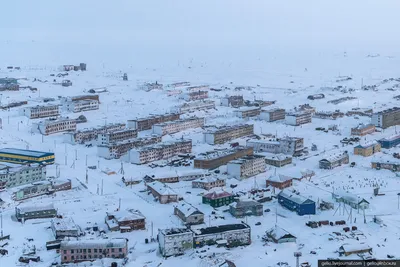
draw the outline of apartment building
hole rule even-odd
[[[75,96],[63,97],[61,100],[61,102],[63,105],[68,102],[71,102],[83,100],[97,100],[99,103],[99,95],[93,94],[89,94],[91,95],[81,95]]]
[[[93,261],[98,259],[107,258],[117,258],[122,259],[126,257],[128,253],[128,249],[127,245],[128,243],[127,239],[117,238],[119,239],[99,239],[66,241],[62,241],[60,246],[61,262],[62,264],[67,263],[71,263],[87,261]]]
[[[205,142],[209,144],[215,145],[216,144],[222,144],[229,141],[242,137],[248,136],[254,134],[254,125],[250,124],[244,124],[242,125],[226,126],[209,130],[207,130],[204,134]]]
[[[301,155],[304,150],[304,139],[297,137],[289,137],[288,136],[281,138],[277,138],[266,140],[248,140],[245,146],[254,148],[254,152],[266,152],[275,154],[279,154],[281,153],[287,155],[297,156]]]
[[[169,83],[168,87],[176,88],[190,86],[190,82],[178,82],[170,84]]]
[[[400,135],[393,135],[388,137],[378,140],[378,141],[381,145],[381,147],[385,149],[389,149],[398,146],[400,143]]]
[[[160,253],[164,257],[183,255],[187,250],[191,250],[193,247],[193,232],[188,228],[174,228],[170,229],[159,229],[157,238],[158,240]]]
[[[345,114],[339,110],[334,110],[336,111],[325,111],[315,112],[313,116],[315,118],[324,119],[337,120],[335,119],[340,118],[344,117]]]
[[[176,113],[180,113],[182,114],[187,113],[204,110],[215,109],[215,102],[210,100],[198,100],[200,101],[195,101],[187,103],[177,106],[171,108],[171,112]]]
[[[187,91],[190,92],[202,91],[206,91],[210,90],[210,86],[208,85],[196,85],[198,86],[193,86],[187,87]]]
[[[366,157],[370,156],[381,151],[381,145],[379,142],[375,141],[368,143],[356,146],[355,148],[354,146],[354,155],[360,155]]]
[[[265,161],[267,165],[271,165],[277,167],[282,167],[284,166],[292,163],[292,158],[290,155],[280,154],[274,154],[266,153],[269,155],[264,155],[265,157]]]
[[[242,95],[234,95],[230,96],[222,97],[220,102],[222,106],[231,107],[237,108],[238,107],[244,106],[244,100]]]
[[[335,168],[344,164],[348,164],[349,162],[349,156],[347,152],[344,152],[336,155],[332,155],[319,161],[319,168],[322,169],[331,169]]]
[[[207,190],[218,187],[223,187],[226,185],[226,181],[227,180],[212,176],[209,176],[205,177],[192,181],[192,188],[201,188]]]
[[[163,142],[163,143],[130,150],[128,156],[129,156],[128,161],[135,164],[143,164],[159,160],[169,159],[170,158],[178,155],[182,153],[192,153],[192,140],[177,140],[179,141]]]
[[[127,125],[128,128],[134,129],[138,131],[150,130],[154,124],[158,124],[167,122],[172,121],[179,120],[180,118],[180,113],[166,113],[168,114],[157,115],[153,115],[148,117],[140,118],[133,120],[128,120]]]
[[[250,155],[252,156],[247,156],[231,161],[227,165],[227,172],[229,178],[234,178],[240,180],[248,178],[264,172],[266,167],[265,157],[261,155]]]
[[[353,108],[347,112],[346,115],[349,116],[361,116],[372,117],[373,111],[373,109],[371,108]]]
[[[156,90],[163,90],[163,84],[161,84],[156,81],[155,83],[145,83],[139,86],[139,89],[143,90],[149,92],[147,91]]]
[[[182,98],[186,101],[191,101],[207,99],[209,97],[208,95],[208,91],[190,91],[190,92],[183,94]]]
[[[98,134],[97,141],[99,145],[107,145],[107,144],[119,142],[131,139],[136,138],[138,134],[137,130],[131,129],[123,129],[123,130],[101,133]]]
[[[286,113],[285,109],[277,108],[274,109],[264,110],[261,111],[260,115],[260,119],[265,120],[269,122],[277,121],[280,120],[284,120],[285,118]]]
[[[253,147],[237,147],[230,149],[216,150],[200,154],[194,160],[194,168],[205,169],[214,169],[226,164],[230,161],[246,156],[253,155]]]
[[[351,135],[358,136],[364,136],[375,132],[376,130],[376,128],[374,124],[366,124],[368,125],[363,124],[359,124],[357,127],[351,128]]]
[[[33,131],[41,133],[43,135],[49,135],[57,133],[66,132],[72,132],[76,131],[77,126],[76,125],[77,123],[75,119],[63,118],[62,118],[55,120],[51,120],[49,119],[32,124],[32,129]]]
[[[39,105],[35,106],[27,107],[21,109],[21,114],[31,119],[41,118],[50,117],[54,117],[59,115],[59,106],[57,105]]]
[[[312,113],[303,111],[299,111],[301,112],[290,112],[286,114],[285,119],[285,123],[288,125],[297,126],[309,123],[313,122],[312,121]]]
[[[79,100],[66,102],[64,106],[67,111],[69,112],[73,112],[75,113],[84,111],[97,110],[99,109],[99,101],[97,100],[91,99],[88,99],[84,100]]]
[[[87,142],[96,141],[98,136],[98,134],[103,133],[115,131],[124,130],[127,124],[123,123],[113,123],[111,124],[107,124],[107,125],[96,128],[86,129],[79,131],[64,134],[64,141],[71,144],[83,144]]]
[[[240,107],[236,110],[234,110],[234,114],[236,117],[243,118],[255,117],[260,115],[261,111],[262,110],[258,107]]]
[[[146,223],[146,219],[144,215],[138,210],[128,209],[130,210],[119,210],[111,212],[106,213],[105,223],[106,223],[110,231],[120,231],[121,233],[130,232],[136,230],[145,230]]]
[[[371,123],[375,125],[375,126],[383,129],[400,124],[400,109],[399,107],[395,107],[393,108],[374,113],[373,114],[371,119]]]
[[[129,150],[159,143],[163,140],[161,136],[151,136],[147,137],[131,139],[114,143],[110,143],[105,145],[97,145],[97,156],[107,159],[116,159],[121,157],[129,152]]]
[[[161,135],[162,136],[175,133],[189,129],[198,128],[204,127],[205,119],[203,118],[192,117],[192,118],[185,119],[167,122],[159,124],[155,124],[152,128],[153,134]]]
[[[7,188],[10,188],[19,186],[29,184],[36,182],[43,181],[46,179],[46,166],[38,164],[22,165],[13,164],[4,164],[0,165],[0,190]]]

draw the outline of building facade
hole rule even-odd
[[[376,129],[375,125],[371,124],[366,124],[368,125],[362,124],[361,124],[356,127],[352,128],[351,129],[351,135],[358,136],[364,136],[375,132],[376,130]]]
[[[400,135],[396,135],[385,138],[378,140],[378,141],[381,145],[381,147],[385,149],[389,149],[398,146],[400,143]]]
[[[400,109],[399,107],[395,107],[393,108],[374,113],[373,114],[371,119],[371,123],[380,128],[385,129],[392,126],[399,125],[400,123]]]
[[[172,229],[159,229],[157,239],[158,239],[160,254],[164,257],[183,255],[187,250],[191,250],[193,247],[193,233],[190,229],[186,228],[174,228]]]
[[[98,134],[102,133],[106,133],[108,132],[124,130],[127,124],[123,123],[113,123],[111,124],[107,124],[107,125],[95,128],[87,129],[79,131],[76,131],[72,133],[66,133],[64,136],[64,141],[71,144],[82,144],[93,141],[96,141]]]
[[[349,162],[349,157],[348,153],[344,152],[337,155],[333,155],[329,157],[322,159],[319,162],[319,168],[322,169],[332,169],[336,167],[340,166],[344,164],[348,164]]]
[[[224,179],[220,179],[216,177],[211,176],[207,176],[207,177],[202,178],[192,181],[192,188],[201,188],[207,190],[218,187],[224,187],[226,184],[226,180]]]
[[[38,123],[33,124],[32,129],[33,131],[37,131],[43,135],[49,135],[57,133],[66,132],[72,132],[76,131],[77,127],[76,124],[77,124],[75,119],[61,118],[62,119],[54,120],[45,120]]]
[[[22,221],[23,222],[29,219],[51,218],[57,216],[57,211],[54,207],[52,203],[47,205],[39,206],[40,205],[30,206],[19,206],[15,207],[15,216],[18,221]]]
[[[301,216],[306,215],[311,215],[316,214],[316,203],[312,200],[296,194],[286,190],[282,190],[278,195],[278,203],[284,207],[292,211],[294,211],[299,215]]]
[[[63,97],[61,100],[61,102],[64,106],[65,104],[65,103],[77,101],[84,100],[95,100],[99,102],[100,102],[99,97],[100,96],[95,94],[91,94],[89,95],[81,95],[75,96]]]
[[[203,204],[207,204],[213,207],[214,208],[228,205],[232,203],[233,203],[234,199],[232,194],[228,192],[221,190],[216,190],[214,191],[206,194],[202,196],[202,202]]]
[[[265,157],[265,161],[267,165],[271,165],[277,167],[282,167],[284,166],[292,163],[292,158],[290,155],[280,154],[273,154],[271,155],[266,155]]]
[[[276,175],[276,174],[269,176],[266,181],[266,187],[271,186],[278,189],[282,190],[286,188],[291,187],[293,184],[293,178],[291,177],[280,174]]]
[[[65,104],[65,109],[69,112],[73,112],[75,113],[84,111],[97,110],[99,109],[99,101],[97,100],[91,99],[88,99],[84,100],[79,100],[67,102]]]
[[[214,169],[226,164],[230,161],[237,159],[241,157],[253,155],[253,147],[236,147],[236,148],[221,150],[217,150],[201,154],[196,158],[194,160],[194,168],[205,169]]]
[[[97,145],[97,156],[107,159],[115,159],[120,158],[125,155],[126,155],[126,160],[130,159],[127,153],[132,149],[138,148],[155,144],[159,143],[163,140],[161,136],[151,136],[149,137],[137,138],[104,145]]]
[[[186,101],[191,101],[207,99],[208,97],[208,91],[204,91],[198,90],[200,91],[192,91],[187,93],[183,95],[183,99]]]
[[[221,104],[222,106],[231,107],[237,108],[238,107],[244,106],[244,100],[242,95],[235,95],[231,96],[227,96],[222,98],[221,100]]]
[[[180,113],[169,113],[167,114],[157,115],[153,115],[148,117],[140,118],[133,120],[128,120],[127,125],[128,128],[130,128],[134,129],[138,131],[150,130],[154,124],[164,123],[166,122],[178,120],[180,119]]]
[[[281,153],[286,155],[297,156],[301,155],[304,149],[304,139],[296,137],[284,137],[282,138],[278,138],[266,140],[249,140],[245,143],[247,147],[252,147],[256,153],[261,152],[266,152],[276,154],[281,154]]]
[[[226,126],[211,130],[208,131],[204,133],[204,138],[206,143],[211,145],[220,144],[239,138],[251,135],[255,134],[254,133],[254,125],[250,124],[244,124],[242,125]]]
[[[242,201],[231,203],[229,206],[229,211],[231,215],[237,218],[241,218],[247,216],[263,216],[263,204],[260,203],[256,201],[250,200],[248,201]]]
[[[276,109],[262,110],[260,114],[260,118],[269,122],[271,122],[285,119],[286,113],[285,109],[277,108]]]
[[[198,101],[194,101],[187,103],[181,104],[183,105],[176,106],[171,109],[171,112],[175,113],[179,113],[181,114],[193,112],[203,110],[215,109],[215,102],[210,100],[202,100]]]
[[[110,231],[120,231],[121,233],[134,231],[135,230],[142,230],[146,229],[146,219],[140,211],[136,210],[118,210],[120,211],[108,212],[106,214],[105,222],[108,227]]]
[[[187,225],[192,225],[203,224],[204,222],[204,213],[203,213],[194,207],[188,204],[184,203],[174,207],[174,215],[175,215],[179,218]]]
[[[255,117],[260,115],[261,111],[262,110],[258,107],[239,107],[238,109],[234,110],[234,114],[236,117],[243,118]]]
[[[397,172],[398,171],[400,171],[400,162],[378,161],[374,161],[372,162],[371,163],[371,168],[379,170],[381,169],[385,169]]]
[[[131,129],[123,129],[123,130],[101,133],[98,134],[97,141],[99,145],[106,145],[112,143],[114,143],[136,138],[138,134],[137,130]]]
[[[178,202],[178,196],[176,192],[175,192],[164,184],[160,182],[156,181],[154,182],[148,183],[146,184],[147,188],[148,191],[153,195],[155,199],[159,201],[160,204],[165,204],[173,202]]]
[[[368,157],[372,155],[381,151],[381,144],[375,141],[368,144],[363,145],[359,145],[355,147],[354,148],[354,155],[360,155],[366,157]]]
[[[183,153],[192,153],[192,140],[178,140],[180,141],[163,142],[163,143],[130,150],[129,153],[129,162],[136,164],[143,164],[155,161],[160,160],[168,159]]]
[[[205,119],[203,118],[192,117],[192,118],[185,119],[168,122],[153,125],[152,130],[154,135],[155,134],[160,135],[162,136],[175,133],[189,129],[205,127],[204,126]]]
[[[228,177],[231,178],[235,178],[239,180],[251,177],[261,173],[265,172],[266,164],[264,156],[258,155],[250,155],[252,156],[247,156],[231,161],[227,164],[227,169]]]
[[[1,149],[0,150],[0,162],[5,162],[21,164],[37,163],[40,164],[53,164],[55,160],[55,156],[54,153],[50,152],[46,152],[30,150],[10,148],[3,148]]]
[[[46,166],[38,164],[32,164],[28,165],[24,165],[11,167],[6,166],[0,170],[0,189],[10,188],[19,186],[33,183],[46,180]]]
[[[41,118],[50,117],[55,117],[59,115],[59,106],[57,105],[44,105],[40,106],[39,105],[35,106],[22,108],[21,113],[25,116],[31,119]]]
[[[77,237],[81,235],[81,230],[79,226],[75,224],[74,220],[71,218],[55,218],[51,220],[51,228],[56,239],[62,239],[66,237]]]
[[[285,116],[285,123],[288,125],[297,126],[310,123],[312,122],[312,114],[313,113],[301,111],[303,112],[295,112],[287,113]]]
[[[62,241],[60,247],[61,263],[71,263],[96,260],[104,258],[117,258],[121,259],[126,257],[128,253],[128,249],[127,245],[128,243],[127,239],[99,239],[97,240],[88,240],[66,241]]]

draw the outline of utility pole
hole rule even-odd
[[[100,160],[98,160],[98,169],[100,169]]]
[[[67,155],[65,155],[65,165],[67,165]]]
[[[151,239],[153,239],[153,222],[151,222]]]
[[[75,160],[77,160],[77,149],[75,149]]]
[[[88,169],[86,169],[86,184],[88,184]]]
[[[97,184],[97,195],[99,195],[99,184]]]
[[[0,213],[1,211],[0,216],[0,227],[1,231],[0,234],[1,236],[0,237],[3,238],[3,213],[1,210]]]
[[[118,209],[120,212],[121,208],[121,198],[119,198],[119,204]]]
[[[105,179],[102,179],[101,188],[101,195],[103,195],[103,180]]]
[[[86,155],[86,166],[88,166],[88,155]]]
[[[398,209],[400,209],[400,193],[397,194],[398,198]]]

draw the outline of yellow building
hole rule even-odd
[[[376,153],[381,151],[381,146],[378,142],[374,141],[374,142],[367,144],[363,145],[359,145],[355,147],[354,148],[354,155],[360,155],[366,157],[368,157]]]

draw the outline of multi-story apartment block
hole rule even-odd
[[[258,155],[252,155],[250,156],[246,156],[229,162],[227,166],[228,177],[231,178],[235,178],[239,180],[254,176],[261,173],[265,172],[266,165],[265,158],[264,156]]]
[[[244,124],[242,125],[226,126],[206,131],[204,134],[205,142],[212,145],[217,144],[222,144],[229,141],[242,137],[248,136],[254,134],[254,125],[250,124]]]
[[[347,112],[346,115],[349,116],[361,116],[372,117],[373,111],[373,109],[371,108],[353,108]]]
[[[145,83],[139,86],[140,89],[145,91],[158,90],[163,90],[163,84],[161,84],[156,81],[155,83]]]
[[[110,132],[100,133],[98,134],[97,141],[99,145],[107,145],[107,144],[119,142],[124,141],[130,139],[136,138],[138,134],[137,130],[131,129],[122,129],[124,130],[119,130]]]
[[[360,155],[366,157],[370,156],[381,151],[381,144],[378,142],[374,141],[369,143],[361,145],[361,144],[355,147],[354,148],[354,155]]]
[[[190,229],[186,228],[174,228],[172,229],[159,229],[157,238],[158,240],[160,252],[162,256],[167,257],[172,256],[183,255],[187,250],[191,250],[193,247],[193,233]]]
[[[180,119],[180,114],[178,113],[166,113],[168,114],[157,115],[153,115],[148,117],[140,118],[133,120],[128,120],[127,125],[128,128],[134,129],[138,131],[150,130],[154,124],[164,123],[166,122],[178,120]]]
[[[187,87],[187,91],[190,92],[203,91],[207,91],[211,88],[210,87],[209,85],[200,85],[196,86],[193,86]]]
[[[192,181],[192,188],[201,188],[207,190],[218,187],[223,187],[226,185],[226,181],[227,180],[216,177],[210,176],[206,176],[208,177],[205,177]]]
[[[348,164],[349,162],[349,156],[347,152],[344,152],[336,155],[332,155],[319,161],[319,168],[322,169],[332,169],[336,167],[340,166],[343,164]]]
[[[190,86],[190,82],[177,82],[175,83],[169,84],[168,87],[176,88],[181,87]]]
[[[35,164],[25,165],[7,164],[9,165],[2,165],[0,171],[0,190],[2,189],[9,188],[32,183],[45,180],[46,178],[46,165]]]
[[[61,99],[61,103],[64,105],[66,104],[64,103],[77,101],[84,100],[97,100],[99,103],[99,95],[93,94],[89,94],[91,95],[81,95],[69,97],[64,97]]]
[[[201,154],[196,158],[194,160],[194,168],[205,169],[214,169],[226,164],[230,161],[246,156],[253,155],[253,147],[236,147],[231,149],[217,150]]]
[[[290,112],[286,114],[285,119],[285,123],[289,125],[296,126],[302,125],[304,124],[311,123],[312,121],[312,113],[303,111],[299,111],[301,112]]]
[[[265,110],[262,110],[260,114],[260,118],[269,122],[277,121],[280,120],[284,120],[285,118],[286,113],[285,109],[277,108],[273,109]]]
[[[241,107],[236,110],[234,110],[234,114],[236,117],[243,118],[255,117],[260,115],[261,111],[262,110],[258,107]]]
[[[336,111],[325,111],[315,112],[313,116],[315,118],[324,119],[337,120],[335,119],[340,118],[344,117],[345,114],[339,110],[334,110]]]
[[[57,120],[52,120],[48,119],[32,125],[32,130],[40,133],[43,135],[47,135],[64,132],[71,132],[76,131],[76,124],[77,124],[75,119],[63,118],[61,118]]]
[[[104,239],[88,240],[66,241],[62,241],[60,246],[61,262],[62,264],[66,263],[70,263],[87,261],[91,261],[104,258],[119,258],[121,259],[126,257],[128,253],[127,243],[128,243],[127,239],[117,238],[119,239]]]
[[[153,130],[153,134],[161,135],[162,136],[175,133],[189,129],[204,127],[204,125],[205,119],[203,118],[192,117],[192,118],[185,119],[167,122],[153,125],[152,130]]]
[[[79,112],[93,110],[98,110],[99,108],[99,102],[98,100],[90,99],[85,99],[87,100],[82,100],[70,101],[65,103],[64,106],[67,111],[76,113]]]
[[[97,156],[107,159],[116,159],[121,157],[126,154],[132,149],[159,143],[163,140],[161,136],[152,136],[150,137],[138,138],[112,143],[105,145],[98,145],[97,150]]]
[[[208,95],[208,91],[190,91],[190,92],[183,94],[182,97],[185,101],[191,101],[207,99],[209,97]]]
[[[351,129],[351,135],[360,136],[364,136],[368,134],[374,133],[376,130],[376,129],[375,125],[371,124],[366,124],[368,125],[362,124],[361,124],[356,127],[352,128]]]
[[[180,141],[163,142],[165,143],[148,146],[137,149],[133,149],[129,151],[129,157],[128,161],[135,164],[143,164],[159,160],[168,159],[172,157],[176,156],[182,153],[191,153],[192,149],[192,140],[178,140]]]
[[[238,107],[244,106],[244,100],[242,95],[235,95],[231,96],[227,96],[221,99],[221,101],[220,101],[222,106],[233,107],[237,108]]]
[[[373,114],[371,119],[371,123],[373,124],[377,127],[385,129],[386,128],[400,124],[400,109],[399,107],[395,107],[390,109],[389,109],[378,112]]]
[[[98,134],[103,133],[115,131],[124,130],[127,124],[123,123],[114,123],[112,124],[107,124],[107,125],[96,128],[86,129],[81,131],[77,131],[72,133],[68,133],[64,134],[64,141],[68,143],[75,144],[83,144],[87,142],[94,141],[96,141]]]
[[[282,137],[284,138],[279,138],[267,140],[251,140],[247,141],[246,146],[254,148],[254,151],[259,152],[265,152],[277,154],[282,153],[282,154],[296,156],[301,155],[304,149],[304,139],[296,137]]]
[[[59,115],[59,106],[57,105],[41,105],[43,106],[36,105],[38,106],[26,107],[22,109],[21,110],[21,114],[31,119],[41,118],[50,117],[54,117]]]
[[[198,100],[200,101],[195,101],[187,103],[171,108],[171,112],[184,114],[182,113],[188,113],[196,111],[214,109],[215,107],[215,102],[210,100]]]

